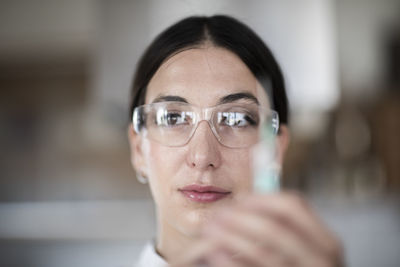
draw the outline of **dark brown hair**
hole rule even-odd
[[[236,54],[247,66],[266,90],[272,104],[272,108],[278,112],[280,121],[283,125],[288,123],[288,103],[283,76],[279,66],[271,52],[259,36],[254,33],[250,28],[237,20],[231,17],[223,15],[210,16],[212,17],[198,16],[194,16],[186,18],[171,26],[157,36],[144,53],[138,63],[132,86],[131,95],[131,102],[129,114],[131,119],[134,108],[144,104],[147,86],[154,74],[165,60],[169,57],[183,50],[209,42],[216,46],[225,48]]]

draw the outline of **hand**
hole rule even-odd
[[[182,257],[171,264],[176,267],[181,266],[253,266],[278,267],[283,266],[314,267],[341,267],[343,258],[341,245],[336,238],[326,227],[314,213],[304,199],[295,193],[276,193],[276,194],[248,196],[232,207],[227,208],[217,215],[215,220],[206,225],[202,236],[197,244],[183,253]]]

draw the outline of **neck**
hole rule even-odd
[[[177,229],[173,227],[159,216],[158,218],[156,248],[157,252],[167,261],[169,261],[177,257],[177,255],[182,255],[182,252],[187,248],[191,246],[195,241],[195,237],[188,236],[183,233],[178,231]]]

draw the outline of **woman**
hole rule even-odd
[[[256,129],[262,117],[276,110],[281,123],[277,137],[278,146],[277,161],[282,162],[289,141],[287,100],[281,71],[271,52],[257,35],[239,21],[227,16],[190,17],[175,24],[160,34],[147,49],[139,62],[133,85],[131,111],[133,122],[128,129],[133,165],[139,177],[148,181],[156,205],[157,225],[157,236],[155,244],[146,248],[141,257],[139,265],[148,266],[159,266],[167,263],[178,266],[194,266],[200,263],[209,266],[339,266],[342,259],[340,245],[336,239],[314,214],[302,197],[292,192],[283,192],[257,196],[252,191],[251,149],[257,141]]]

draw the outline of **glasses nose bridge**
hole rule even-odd
[[[215,138],[220,142],[220,138],[218,134],[219,133],[216,133],[212,118],[213,113],[214,109],[215,108],[211,107],[209,108],[199,108],[197,111],[197,115],[198,117],[196,125],[195,123],[195,128],[192,133],[192,134],[191,138],[194,135],[198,128],[200,123],[203,121],[207,122],[208,125]]]
[[[206,121],[210,121],[212,116],[212,113],[213,109],[211,108],[199,108],[197,112],[199,117],[198,121],[199,123],[204,120]]]

